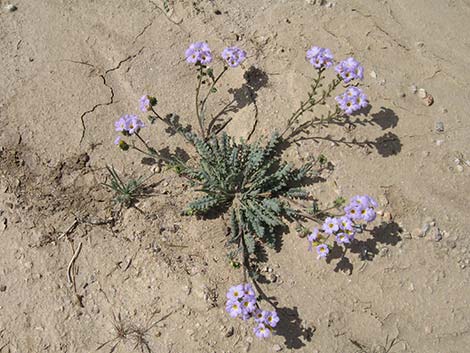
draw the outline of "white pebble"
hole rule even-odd
[[[428,95],[426,90],[422,88],[421,87],[418,91],[418,96],[423,99],[427,97],[427,95]]]
[[[375,71],[371,71],[370,74],[370,76],[374,79],[378,78],[377,77],[377,73]]]
[[[12,4],[8,4],[4,7],[5,9],[5,10],[9,12],[13,12],[17,10],[17,6],[16,6]]]

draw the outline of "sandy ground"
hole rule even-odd
[[[146,344],[155,352],[257,352],[286,351],[330,353],[386,352],[392,340],[398,341],[388,352],[468,352],[470,341],[470,248],[468,208],[470,197],[470,149],[469,132],[470,90],[470,2],[466,0],[414,1],[360,0],[338,1],[330,5],[311,0],[169,1],[170,13],[164,13],[161,1],[61,0],[37,1],[17,0],[15,12],[4,11],[7,1],[1,1],[0,26],[0,164],[0,352],[92,352],[111,339],[100,351],[109,352],[117,342],[115,353],[137,351]],[[370,259],[365,261],[357,254],[327,262],[317,261],[294,232],[284,235],[281,252],[271,251],[263,290],[277,301],[281,320],[276,336],[266,341],[256,340],[249,327],[223,313],[226,288],[242,280],[241,272],[231,269],[226,260],[223,240],[227,225],[224,219],[200,220],[179,215],[182,207],[191,197],[186,183],[169,171],[157,174],[152,180],[155,192],[134,207],[117,214],[110,193],[98,184],[106,178],[104,167],[108,162],[127,175],[148,175],[152,169],[134,154],[121,154],[114,145],[113,121],[124,112],[137,113],[139,96],[148,93],[159,96],[161,112],[174,112],[194,125],[193,103],[195,76],[182,57],[190,41],[207,40],[215,52],[235,43],[250,54],[245,67],[229,72],[212,109],[232,99],[235,93],[250,90],[250,100],[239,99],[228,132],[245,138],[258,118],[254,138],[266,135],[273,128],[280,128],[305,95],[313,69],[304,60],[305,51],[313,44],[331,48],[337,58],[353,55],[366,67],[365,89],[371,100],[371,109],[353,125],[327,127],[312,132],[318,139],[303,140],[289,149],[285,157],[297,164],[323,152],[334,167],[323,182],[310,189],[323,203],[338,197],[366,193],[377,196],[389,226],[376,225],[375,236],[363,240]],[[159,127],[144,132],[157,147],[187,148],[178,137],[171,138]],[[115,321],[141,329],[141,342],[113,340]],[[78,245],[82,250],[76,261],[76,292],[82,297],[81,306],[67,280],[67,267]],[[424,88],[435,100],[430,107],[410,87]],[[257,80],[245,79],[243,73],[253,66]],[[445,131],[436,131],[440,121]]]

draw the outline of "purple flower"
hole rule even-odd
[[[267,324],[272,327],[276,327],[277,324],[280,320],[276,312],[274,311],[272,312],[268,312],[265,320],[266,324]]]
[[[256,309],[254,313],[254,318],[255,322],[260,323],[265,323],[265,321],[269,313],[270,312],[266,311],[260,309]]]
[[[362,217],[364,220],[365,221],[369,223],[374,221],[376,217],[376,213],[373,208],[367,208],[360,213],[362,213]]]
[[[319,232],[318,228],[314,228],[313,232],[310,234],[309,234],[307,238],[309,242],[309,245],[308,250],[311,251],[312,251],[313,243],[315,241],[318,239],[318,232]]]
[[[114,123],[115,129],[118,132],[123,132],[127,131],[127,119],[128,115],[126,115],[121,117]]]
[[[157,100],[155,97],[151,97],[147,95],[145,95],[141,97],[139,101],[140,105],[140,110],[145,113],[146,112],[151,111],[153,106],[157,104]]]
[[[121,141],[121,136],[117,136],[114,142],[115,145],[119,145]]]
[[[349,115],[358,110],[367,106],[368,104],[367,97],[360,88],[354,87],[349,87],[344,93],[336,97],[335,98],[341,110],[345,112],[345,114]]]
[[[193,64],[199,63],[203,65],[209,64],[212,60],[212,56],[211,51],[207,43],[203,42],[196,42],[191,44],[185,53],[186,57],[186,61],[189,63],[195,63]]]
[[[254,332],[257,337],[260,338],[267,338],[269,337],[271,333],[270,329],[265,326],[264,324],[260,323],[259,325],[254,328]]]
[[[136,116],[134,115],[125,115],[121,117],[114,123],[115,126],[115,130],[119,132],[127,133],[132,135],[134,133],[138,133],[141,128],[145,127],[144,123]]]
[[[349,242],[352,242],[355,238],[356,231],[354,230],[345,230],[344,232],[347,236],[349,240]]]
[[[346,244],[350,243],[351,239],[349,237],[346,233],[338,233],[335,238],[337,243],[339,244],[348,243]]]
[[[378,203],[371,197],[367,195],[357,195],[353,197],[352,197],[350,201],[351,204],[355,203],[360,205],[365,208],[371,207],[374,208],[378,207]]]
[[[245,297],[241,304],[242,306],[243,311],[247,313],[252,313],[256,308],[256,300],[255,298]]]
[[[321,244],[317,246],[316,249],[319,258],[326,258],[329,252],[329,249],[327,245],[325,244]]]
[[[128,133],[132,135],[132,134],[137,133],[139,132],[141,128],[145,127],[144,123],[138,117],[134,115],[130,115],[129,117],[128,115],[128,122],[127,120],[128,126],[127,124]]]
[[[247,283],[243,285],[244,296],[247,297],[254,298],[256,295],[254,290],[251,284]]]
[[[347,83],[355,79],[363,80],[363,74],[364,70],[360,63],[351,57],[343,61],[342,61],[336,66],[335,71],[341,76],[345,83]]]
[[[236,47],[228,47],[223,50],[223,51],[221,55],[223,59],[227,62],[228,65],[232,67],[236,67],[238,66],[245,60],[246,56],[246,52],[243,50]]]
[[[333,56],[329,48],[322,48],[315,46],[314,46],[308,50],[306,56],[307,60],[317,69],[327,68],[333,65]]]
[[[349,217],[345,216],[344,216],[340,218],[340,224],[339,222],[340,229],[345,230],[353,230],[353,223]]]
[[[237,300],[229,300],[226,304],[226,310],[232,318],[236,318],[238,315],[242,314],[242,308],[240,302]]]
[[[338,219],[330,217],[328,217],[325,221],[323,225],[323,229],[325,233],[330,234],[331,234],[339,230],[339,224]]]
[[[356,204],[352,203],[351,204],[345,207],[344,210],[346,212],[346,216],[351,219],[353,220],[357,220],[362,218],[361,215],[362,208],[360,204]]]
[[[244,295],[244,290],[243,285],[238,285],[230,288],[226,295],[229,300],[237,300],[243,297]]]
[[[368,207],[377,208],[378,206],[378,204],[376,200],[371,197],[367,195],[364,196],[367,198],[368,198],[369,204],[370,206]]]

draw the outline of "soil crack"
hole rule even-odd
[[[93,113],[98,107],[110,105],[114,103],[114,97],[115,95],[113,87],[107,83],[107,74],[114,71],[119,70],[122,64],[132,60],[136,57],[141,54],[145,47],[142,47],[136,54],[130,55],[124,59],[118,62],[116,66],[109,69],[105,70],[104,74],[99,75],[103,81],[104,86],[106,86],[110,91],[110,96],[107,102],[95,104],[91,109],[87,110],[81,114],[80,118],[82,126],[82,132],[79,144],[81,144],[85,136],[86,130],[85,117],[89,114]],[[78,64],[86,65],[92,67],[96,70],[96,66],[87,62],[81,61],[67,60],[67,61]]]

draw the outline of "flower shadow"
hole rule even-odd
[[[354,240],[350,246],[344,248],[335,243],[327,259],[327,263],[331,263],[335,260],[339,260],[336,264],[334,271],[337,272],[341,271],[351,275],[353,271],[353,265],[348,256],[347,255],[348,251],[352,254],[358,254],[361,261],[372,261],[380,252],[381,245],[389,245],[394,246],[398,244],[402,239],[400,235],[402,232],[402,228],[397,223],[393,221],[389,223],[384,222],[370,230],[369,232],[373,237],[365,240],[359,239]]]

